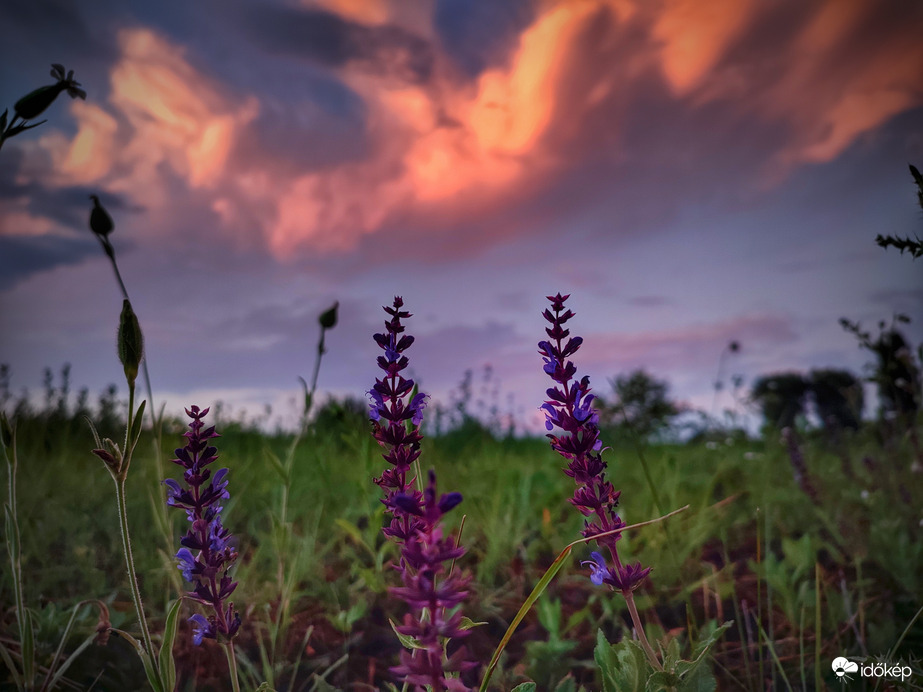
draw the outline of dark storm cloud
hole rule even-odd
[[[89,237],[84,239],[46,235],[39,236],[5,235],[0,235],[0,291],[7,290],[33,274],[49,270],[59,266],[78,264],[88,257],[99,252],[96,241]]]
[[[532,0],[510,0],[504,3],[493,0],[438,0],[435,7],[434,23],[446,52],[472,77],[488,67],[504,60],[520,34],[535,18],[536,9]]]
[[[428,42],[397,26],[365,26],[326,11],[262,6],[258,9],[247,11],[244,15],[252,41],[266,52],[286,54],[313,61],[332,68],[341,67],[349,63],[358,63],[368,72],[413,83],[424,83],[428,81],[433,70],[434,54]]]

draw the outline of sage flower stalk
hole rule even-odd
[[[183,468],[183,484],[173,479],[163,480],[168,490],[167,505],[185,510],[190,527],[180,541],[181,547],[176,554],[183,577],[194,586],[187,596],[212,610],[208,617],[197,613],[189,618],[194,630],[194,643],[199,646],[204,638],[218,639],[228,643],[241,626],[241,617],[228,600],[237,585],[228,573],[239,555],[233,544],[231,532],[221,522],[222,501],[229,498],[227,474],[229,469],[221,469],[213,474],[209,466],[218,459],[217,449],[209,444],[209,440],[219,436],[213,427],[205,428],[204,418],[210,410],[192,406],[185,411],[192,420],[186,433],[187,446],[175,450],[176,457],[172,461]]]
[[[608,560],[602,552],[592,551],[591,560],[581,563],[589,566],[591,581],[597,585],[605,584],[623,595],[641,645],[652,666],[661,671],[663,667],[647,638],[632,594],[647,577],[652,568],[639,564],[623,564],[617,548],[622,532],[608,533],[626,527],[617,512],[620,494],[605,477],[606,463],[601,459],[602,445],[599,435],[598,415],[591,405],[595,397],[591,392],[588,375],[576,380],[576,366],[569,358],[579,350],[584,340],[578,336],[571,337],[569,329],[564,326],[575,314],[564,306],[570,295],[547,296],[552,308],[544,310],[543,316],[551,326],[545,328],[548,339],[538,343],[544,362],[543,370],[557,385],[546,390],[547,399],[542,406],[548,431],[560,430],[559,434],[549,433],[552,448],[569,461],[563,473],[574,479],[577,486],[570,501],[585,518],[582,534],[585,538],[595,538],[595,542],[609,553]]]
[[[462,628],[462,616],[457,608],[465,598],[470,577],[446,567],[445,563],[461,557],[466,551],[443,532],[441,517],[462,501],[460,493],[437,494],[435,473],[430,470],[428,486],[421,491],[416,486],[413,465],[419,460],[422,437],[420,430],[427,396],[415,390],[415,383],[403,374],[410,362],[405,352],[415,339],[406,333],[402,321],[412,316],[403,309],[403,298],[395,297],[392,306],[383,308],[390,318],[385,322],[385,332],[373,335],[384,354],[376,360],[383,373],[369,392],[373,436],[386,451],[383,456],[390,466],[374,482],[384,490],[383,501],[392,518],[382,533],[400,546],[401,558],[398,566],[403,586],[390,589],[391,594],[404,600],[412,609],[396,629],[399,634],[412,638],[417,648],[402,652],[400,665],[391,669],[394,674],[417,692],[424,690],[462,692],[470,690],[456,675],[477,665],[468,661],[465,647],[460,647],[449,656],[446,650],[448,640],[464,637],[469,632]]]
[[[570,295],[547,296],[552,308],[544,310],[543,317],[552,325],[545,329],[549,339],[539,342],[539,352],[544,360],[543,370],[557,385],[546,390],[547,399],[541,408],[545,414],[547,431],[561,430],[559,434],[548,433],[552,448],[569,461],[564,473],[575,481],[577,486],[570,501],[586,518],[582,535],[587,538],[597,537],[597,544],[608,551],[611,567],[601,553],[594,552],[590,563],[591,579],[597,586],[604,583],[624,593],[629,593],[638,587],[651,570],[639,565],[623,565],[616,546],[622,534],[601,535],[624,527],[625,523],[616,513],[621,493],[605,478],[606,463],[601,459],[602,444],[599,437],[598,416],[592,405],[595,395],[591,394],[588,375],[576,380],[576,365],[568,358],[579,350],[584,340],[578,336],[570,337],[570,331],[563,326],[576,314],[563,306]]]

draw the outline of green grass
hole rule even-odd
[[[912,472],[909,446],[898,441],[880,444],[871,429],[841,442],[837,451],[819,435],[807,435],[802,448],[817,496],[813,499],[796,484],[785,448],[777,439],[647,447],[643,452],[663,510],[691,505],[687,512],[622,537],[623,558],[655,567],[636,599],[650,637],[661,641],[668,633],[692,644],[707,621],[736,621],[716,647],[713,665],[721,689],[813,689],[815,678],[834,685],[829,661],[840,655],[882,657],[905,660],[923,649],[923,617],[903,633],[923,603],[923,544],[918,540],[923,502],[921,475]],[[387,621],[402,618],[403,605],[388,597],[387,586],[396,585],[395,550],[379,533],[383,517],[379,488],[372,481],[385,464],[365,425],[348,420],[327,429],[311,431],[296,450],[288,517],[292,528],[285,565],[294,565],[291,616],[285,640],[273,658],[262,645],[278,604],[278,558],[272,518],[282,484],[267,455],[283,456],[290,439],[223,425],[219,463],[232,469],[224,522],[239,539],[238,588],[233,597],[246,619],[238,643],[251,689],[270,665],[277,689],[310,689],[316,673],[343,690],[382,687],[399,647]],[[479,430],[424,441],[422,463],[436,468],[441,491],[458,490],[466,497],[454,521],[467,514],[462,542],[469,548],[459,565],[475,575],[465,614],[488,625],[474,629],[467,646],[485,664],[514,614],[559,551],[578,536],[583,520],[567,501],[574,487],[544,439],[496,440]],[[135,628],[120,548],[114,492],[100,461],[89,452],[93,437],[81,422],[33,417],[19,422],[19,506],[26,602],[39,612],[38,645],[53,652],[71,606],[83,598],[101,598],[111,605],[113,626]],[[507,689],[535,674],[548,689],[566,672],[589,689],[599,689],[591,654],[599,627],[614,642],[631,627],[623,600],[592,586],[578,560],[587,559],[590,547],[576,546],[572,560],[546,592],[542,613],[531,613],[513,637],[492,680],[492,689]],[[174,599],[171,556],[159,553],[150,493],[160,494],[151,440],[143,437],[128,479],[130,524],[141,585],[154,631],[159,633],[167,604]],[[93,646],[67,672],[80,690],[103,671],[95,689],[130,689],[144,679],[137,659],[113,638],[107,647]],[[609,477],[622,492],[622,516],[629,524],[654,518],[660,514],[634,447],[606,451]],[[176,644],[181,689],[221,689],[228,670],[218,646],[193,647],[184,621]],[[15,638],[11,585],[5,569],[0,580],[1,636]],[[95,624],[89,613],[74,630],[74,647]],[[167,449],[181,445],[178,422],[164,435]],[[172,519],[177,538],[183,518],[176,510]]]

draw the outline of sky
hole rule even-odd
[[[605,397],[613,377],[640,368],[669,381],[675,399],[710,412],[740,406],[726,389],[713,401],[720,356],[732,340],[741,350],[725,358],[720,378],[742,375],[745,387],[762,374],[833,366],[861,373],[870,358],[837,323],[844,316],[869,328],[901,311],[915,319],[904,331],[914,344],[923,341],[923,263],[875,246],[875,234],[920,235],[923,221],[907,164],[923,164],[923,5],[915,0],[558,0],[208,0],[163,2],[7,0],[0,29],[0,103],[7,106],[49,78],[51,62],[73,71],[87,93],[86,101],[61,96],[46,113],[47,123],[6,142],[0,152],[0,362],[11,366],[11,389],[40,391],[43,368],[71,364],[72,385],[98,393],[110,382],[126,392],[114,345],[121,298],[110,267],[87,224],[93,193],[115,219],[112,242],[143,329],[155,399],[173,413],[191,404],[254,414],[271,404],[274,419],[294,421],[299,382],[312,372],[320,312],[339,300],[339,325],[329,333],[318,385],[322,395],[363,396],[377,375],[374,333],[384,330],[382,307],[400,294],[411,313],[411,373],[435,401],[448,402],[467,369],[474,372],[475,391],[514,416],[521,428],[538,429],[546,382],[537,351],[548,294],[571,293],[572,331],[585,339],[576,366]]]

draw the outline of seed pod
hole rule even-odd
[[[331,329],[336,325],[337,321],[338,300],[333,305],[333,306],[321,314],[318,319],[321,327],[324,329]]]
[[[126,299],[123,303],[118,332],[117,346],[119,358],[123,366],[126,378],[130,387],[132,388],[137,377],[139,365],[143,356],[143,337],[138,319],[132,309],[130,302]]]
[[[66,88],[66,84],[61,82],[57,84],[39,87],[17,101],[14,106],[15,112],[24,120],[34,119],[48,108],[62,91]]]

